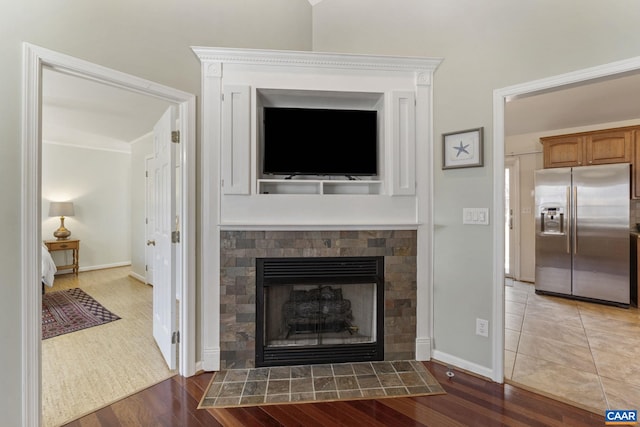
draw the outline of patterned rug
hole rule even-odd
[[[120,318],[105,308],[94,299],[79,288],[75,288],[43,294],[42,298],[42,339],[46,339],[103,324],[120,319]]]
[[[439,383],[427,370],[421,362],[413,361],[383,361],[379,362],[369,362],[311,365],[263,368],[222,370],[214,375],[200,403],[199,408],[226,408],[278,404],[307,403],[349,400],[420,396],[446,393]]]

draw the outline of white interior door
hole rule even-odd
[[[518,178],[519,170],[519,163],[517,158],[507,158],[505,161],[505,255],[505,276],[517,279],[519,275],[518,269],[519,239],[517,239],[519,227],[519,182]]]
[[[155,187],[154,183],[155,169],[155,156],[149,156],[145,158],[145,169],[146,173],[145,190],[145,239],[146,243],[145,252],[145,283],[153,285],[153,266],[155,243],[154,245],[155,221],[155,216],[156,212],[155,203]]]
[[[154,127],[153,179],[154,185],[154,207],[153,240],[155,244],[153,252],[153,335],[170,369],[176,369],[176,346],[177,340],[174,334],[177,330],[176,325],[176,309],[175,246],[172,242],[172,235],[174,220],[176,216],[175,187],[175,156],[171,140],[172,123],[175,123],[174,116],[174,108],[170,107]]]

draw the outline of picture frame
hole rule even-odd
[[[443,160],[442,169],[448,169],[478,167],[483,167],[483,127],[442,134],[443,152]]]

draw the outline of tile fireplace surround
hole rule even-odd
[[[417,238],[415,230],[360,230],[356,231],[221,231],[220,337],[221,355],[221,369],[255,368],[256,292],[255,259],[265,257],[328,257],[351,256],[385,256],[385,311],[384,315],[385,345],[384,359],[388,361],[395,360],[410,360],[415,358],[416,320],[416,266]]]

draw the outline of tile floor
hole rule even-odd
[[[592,411],[601,415],[605,409],[640,409],[640,311],[634,307],[627,309],[561,298],[535,294],[534,285],[507,279],[505,290],[505,379],[510,382]]]
[[[412,361],[383,361],[371,362],[310,365],[246,369],[223,370],[216,374],[201,404],[202,407],[221,407],[248,406],[258,404],[347,399],[393,396],[395,397],[424,394],[445,393],[442,387],[420,362]]]

